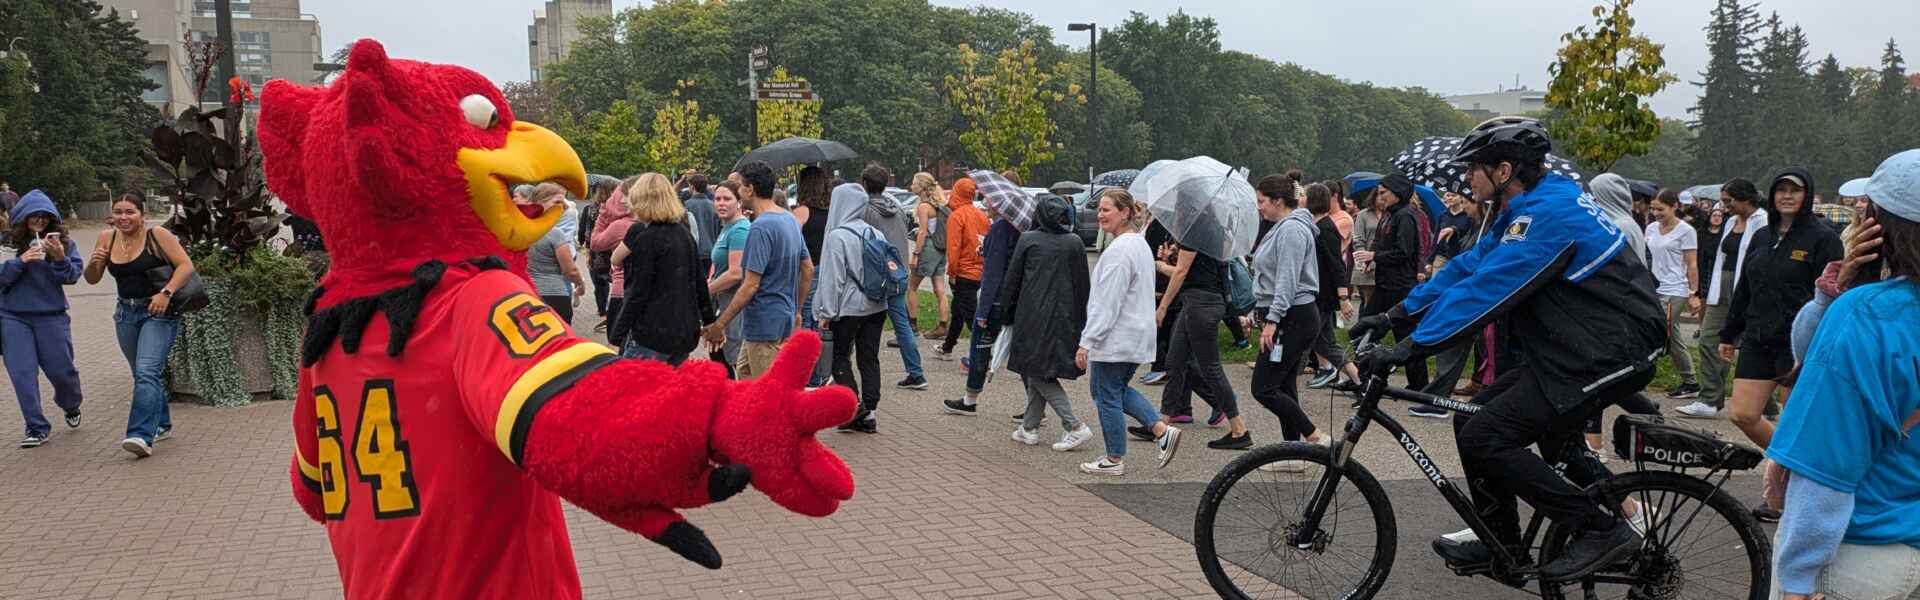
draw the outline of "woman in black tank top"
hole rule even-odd
[[[134,391],[125,436],[120,447],[140,458],[152,455],[155,442],[170,437],[172,425],[162,375],[167,357],[182,323],[168,312],[172,295],[194,271],[194,266],[178,238],[170,230],[146,227],[143,209],[145,200],[135,193],[125,193],[112,204],[112,231],[99,239],[83,274],[89,284],[98,284],[104,274],[112,273],[119,297],[114,316],[116,337],[133,373]],[[164,266],[173,266],[173,276],[163,284],[155,284],[148,272]]]

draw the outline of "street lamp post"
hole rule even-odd
[[[1097,28],[1094,22],[1068,24],[1068,29],[1073,32],[1087,31],[1089,35],[1089,58],[1090,66],[1088,91],[1086,152],[1087,170],[1087,183],[1090,190],[1095,171],[1095,159],[1094,154],[1097,147],[1096,111],[1097,105]]]

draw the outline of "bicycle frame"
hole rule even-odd
[[[1325,511],[1331,503],[1334,489],[1345,471],[1352,449],[1372,423],[1386,430],[1454,510],[1483,541],[1499,539],[1480,517],[1469,496],[1443,474],[1421,446],[1399,422],[1378,409],[1382,396],[1469,414],[1480,412],[1480,406],[1408,390],[1389,387],[1383,375],[1369,378],[1356,411],[1346,424],[1344,436],[1331,447],[1332,458],[1306,510],[1299,530],[1290,542],[1300,548],[1310,548]],[[1487,544],[1501,570],[1511,570],[1517,559],[1503,544]]]

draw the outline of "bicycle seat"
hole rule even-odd
[[[1646,462],[1684,468],[1702,468],[1716,470],[1747,470],[1758,466],[1765,457],[1761,451],[1746,445],[1723,439],[1716,433],[1699,429],[1658,415],[1626,415],[1617,416],[1613,429],[1615,450],[1622,455],[1638,462]]]

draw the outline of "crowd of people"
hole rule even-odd
[[[1299,383],[1353,393],[1384,359],[1350,360],[1338,338],[1342,326],[1395,341],[1408,386],[1438,396],[1467,395],[1490,408],[1455,424],[1468,472],[1500,469],[1514,493],[1561,519],[1586,520],[1590,528],[1575,544],[1618,545],[1631,535],[1522,449],[1567,420],[1585,424],[1587,448],[1604,460],[1598,411],[1661,412],[1643,393],[1657,356],[1668,356],[1679,382],[1664,393],[1687,418],[1727,418],[1772,458],[1758,518],[1781,521],[1775,583],[1788,596],[1855,585],[1896,586],[1873,571],[1920,568],[1920,447],[1909,437],[1920,415],[1920,286],[1920,149],[1891,157],[1870,177],[1847,182],[1835,204],[1822,201],[1810,170],[1790,167],[1759,184],[1740,177],[1709,188],[1674,189],[1603,173],[1584,186],[1539,170],[1533,124],[1483,124],[1490,150],[1471,158],[1473,188],[1443,192],[1445,212],[1429,214],[1427,188],[1397,174],[1309,182],[1298,169],[1253,180],[1261,225],[1250,254],[1222,259],[1171,235],[1126,188],[1095,188],[1089,201],[1108,244],[1089,266],[1070,199],[1041,193],[1024,220],[977,202],[980,184],[964,174],[943,183],[930,172],[899,178],[878,163],[841,182],[816,165],[799,169],[791,204],[774,166],[754,161],[716,182],[700,172],[597,180],[584,200],[551,183],[516,188],[514,202],[565,212],[558,225],[528,249],[528,273],[541,299],[569,323],[583,301],[621,355],[679,364],[701,351],[743,380],[766,372],[783,342],[804,327],[828,341],[812,383],[855,389],[860,407],[841,432],[879,432],[882,339],[890,327],[906,373],[895,389],[929,389],[919,344],[966,370],[965,395],[942,401],[949,414],[978,415],[984,388],[1001,369],[1019,375],[1025,400],[1011,438],[1039,446],[1049,410],[1061,430],[1051,449],[1072,452],[1100,435],[1105,451],[1079,468],[1094,475],[1124,475],[1128,437],[1154,443],[1159,467],[1171,462],[1195,419],[1194,395],[1209,407],[1205,425],[1226,430],[1207,447],[1235,451],[1255,445],[1217,337],[1224,323],[1241,346],[1257,346],[1247,394],[1281,423],[1276,439],[1328,445],[1335,435],[1301,409]],[[67,427],[80,426],[83,400],[73,354],[66,286],[114,277],[116,335],[134,378],[134,393],[122,449],[146,457],[172,432],[161,371],[181,323],[169,303],[194,269],[178,237],[145,223],[144,199],[132,193],[113,201],[111,228],[84,257],[50,198],[38,190],[0,197],[9,208],[0,273],[0,349],[27,429],[21,447],[42,446],[51,436],[37,381],[44,372]],[[1563,249],[1524,245],[1531,227],[1553,228],[1566,210],[1583,210],[1599,223]],[[1602,328],[1617,346],[1648,349],[1608,375],[1608,348],[1574,347]],[[1074,412],[1067,382],[1084,378],[1097,415],[1091,423]],[[1449,535],[1448,560],[1471,560],[1477,538]],[[930,283],[935,321],[922,331],[920,290]],[[903,180],[916,200],[909,209],[885,192]],[[1512,507],[1512,498],[1475,488],[1475,501]],[[1134,385],[1165,385],[1156,407]],[[1444,407],[1414,406],[1415,417],[1449,417]],[[1697,341],[1680,334],[1683,321],[1698,321]]]

